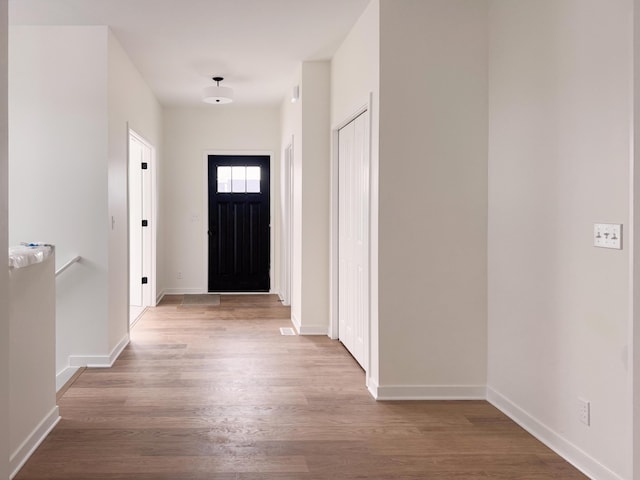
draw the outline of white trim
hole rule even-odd
[[[273,151],[259,150],[240,150],[236,151],[232,150],[205,150],[203,153],[203,172],[202,176],[203,182],[203,213],[202,224],[203,230],[201,247],[203,254],[202,290],[196,293],[208,293],[208,265],[209,261],[208,254],[208,155],[233,156],[269,156],[270,197],[270,273],[270,294],[277,293],[275,287],[274,264],[275,266],[275,243],[276,217],[275,213],[276,199],[273,195],[276,195],[276,180],[273,174],[276,157]],[[228,293],[237,293],[235,292],[225,292]]]
[[[322,335],[324,336],[328,335],[328,326],[301,326],[301,324],[296,317],[292,313],[291,317],[291,321],[295,329],[297,334],[303,336],[307,335],[311,336],[316,335]]]
[[[301,324],[293,312],[291,314],[291,321],[298,335],[300,335]]]
[[[378,394],[379,386],[372,376],[371,378],[367,373],[365,382],[368,390],[372,397],[376,400],[378,400]]]
[[[380,386],[376,385],[373,379],[369,379],[369,390],[376,400],[486,400],[486,387],[483,385],[384,385]]]
[[[168,288],[163,291],[162,299],[166,295],[177,295],[200,294],[208,294],[231,295],[279,295],[278,293],[269,291],[270,292],[235,292],[231,291],[217,292],[210,292],[195,288]]]
[[[329,300],[330,301],[329,310],[330,319],[329,324],[328,335],[332,340],[339,340],[339,305],[338,301],[339,297],[339,252],[338,248],[339,242],[339,143],[339,128],[332,128],[331,135],[331,152],[330,175],[330,251]]]
[[[144,307],[143,309],[136,317],[133,321],[130,321],[129,326],[130,329],[134,327],[138,322],[144,314],[145,314],[149,307]]]
[[[492,404],[533,436],[590,478],[601,480],[624,480],[622,478],[562,436],[522,409],[506,397],[494,389],[487,387],[487,401]]]
[[[69,356],[69,365],[72,367],[104,368],[111,368],[124,349],[126,348],[130,340],[128,332],[112,350],[110,355],[103,355],[83,356],[75,355]]]
[[[298,331],[299,335],[308,335],[310,336],[317,335],[328,336],[328,326],[303,326]]]
[[[205,294],[209,293],[199,288],[168,288],[163,291],[163,297],[167,295],[174,295],[195,294]]]
[[[282,167],[280,174],[281,178],[280,186],[280,190],[282,221],[280,226],[281,250],[280,295],[283,305],[290,306],[292,294],[292,268],[293,246],[293,193],[294,187],[293,183],[294,179],[293,171],[294,157],[294,136],[292,136],[289,144],[285,147],[281,163]]]
[[[249,291],[249,292],[242,291],[238,292],[230,291],[217,292],[213,291],[215,292],[204,292],[205,294],[218,295],[273,295],[278,295],[279,297],[278,293],[272,291],[266,292],[253,292]]]
[[[58,392],[61,388],[65,386],[68,381],[76,374],[81,367],[74,367],[68,366],[56,375],[56,392]]]
[[[11,456],[9,465],[11,473],[9,478],[13,479],[42,442],[53,429],[61,419],[57,404],[42,420],[32,432],[16,450]]]
[[[156,306],[161,302],[165,295],[165,290],[161,290],[156,298],[156,302],[155,306]]]

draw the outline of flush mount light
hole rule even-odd
[[[204,89],[203,94],[202,100],[207,103],[216,104],[225,104],[233,102],[233,91],[231,88],[225,87],[220,86],[219,83],[225,79],[222,77],[213,77],[213,81],[217,82],[215,86],[208,87]]]

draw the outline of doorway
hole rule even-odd
[[[270,235],[270,157],[266,155],[208,155],[208,231],[208,292],[268,292],[270,288],[270,260],[271,254]]]
[[[363,368],[367,369],[370,290],[369,255],[370,236],[369,231],[370,197],[369,114],[366,110],[337,130],[338,172],[337,273],[338,289],[337,294],[338,338]]]
[[[141,315],[147,307],[154,305],[153,250],[152,220],[153,208],[153,183],[152,178],[153,156],[153,147],[140,136],[133,131],[129,130],[128,195],[129,239],[129,324],[133,325]]]

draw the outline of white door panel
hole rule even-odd
[[[368,120],[368,113],[365,112],[340,130],[338,134],[339,149],[338,158],[339,171],[338,206],[339,223],[338,266],[338,318],[339,339],[361,365],[365,367],[365,341],[369,317],[369,282],[368,257],[369,239],[368,235],[369,197]]]
[[[142,194],[142,186],[143,182],[141,165],[143,161],[143,150],[141,142],[130,136],[129,153],[129,223],[130,245],[129,257],[130,271],[130,306],[143,307],[143,291],[141,281],[143,276],[142,253],[143,232],[141,227],[143,203]]]

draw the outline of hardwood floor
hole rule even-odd
[[[585,479],[580,473],[484,401],[446,402],[375,402],[364,387],[364,373],[341,345],[323,336],[280,336],[279,327],[289,327],[289,308],[282,307],[275,296],[223,296],[219,307],[181,307],[179,297],[167,297],[160,306],[147,312],[132,331],[131,343],[111,369],[86,369],[58,401],[63,419],[19,473],[16,480],[43,479],[237,480],[406,479],[533,479]]]

